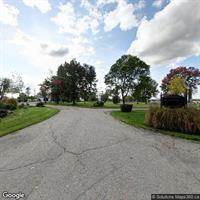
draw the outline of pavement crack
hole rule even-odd
[[[27,164],[12,168],[11,168],[6,169],[0,168],[0,172],[7,172],[16,170],[21,169],[32,166],[32,165],[41,164],[51,161],[53,161],[59,158],[62,154],[61,152],[60,154],[59,154],[54,158],[49,158],[42,160],[38,160]]]
[[[75,198],[74,200],[78,200],[79,199],[83,196],[90,190],[105,179],[107,177],[112,174],[116,171],[123,167],[124,166],[119,166],[121,167],[113,167],[113,169],[109,172],[103,176],[101,177],[96,181],[88,187]]]
[[[129,140],[129,138],[125,138],[125,139],[117,141],[116,143],[112,143],[112,144],[100,146],[86,149],[77,154],[78,155],[80,156],[81,155],[85,153],[90,151],[94,151],[97,150],[111,147],[122,143],[128,140]]]

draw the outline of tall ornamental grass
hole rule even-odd
[[[200,111],[199,109],[191,108],[180,108],[174,109],[170,108],[150,107],[150,108],[145,117],[145,123],[150,126],[157,129],[160,129],[172,131],[178,131],[189,134],[196,134],[200,135]]]

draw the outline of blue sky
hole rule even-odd
[[[58,66],[65,61],[75,58],[82,63],[87,63],[92,65],[96,68],[99,90],[105,89],[104,76],[108,72],[110,67],[121,55],[129,53],[138,56],[151,66],[151,76],[159,83],[168,72],[172,68],[180,66],[193,66],[200,69],[200,0],[194,0],[102,0],[0,0],[0,70],[1,76],[9,76],[13,73],[17,73],[21,75],[26,85],[37,90],[39,85],[48,75],[51,69],[55,73]],[[200,89],[195,95],[196,98],[200,98]]]

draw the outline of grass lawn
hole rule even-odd
[[[103,107],[95,107],[92,105],[96,102],[94,101],[87,101],[85,102],[76,102],[76,105],[74,105],[78,107],[89,108],[94,108],[96,109],[101,108],[114,109],[118,109],[120,108],[120,104],[115,104],[111,101],[107,101],[106,104],[105,102]],[[149,106],[149,104],[141,103],[133,103],[133,109],[134,107],[137,108],[148,108]],[[62,102],[58,104],[54,103],[48,103],[51,105],[58,105],[71,106],[75,106],[71,103],[64,102],[63,104]]]
[[[22,109],[24,108],[15,110],[12,114],[11,114],[4,118],[0,120],[0,137],[7,134],[24,128],[31,125],[42,121],[49,118],[55,114],[59,112],[59,110],[53,108],[41,107],[28,107],[30,108]]]
[[[200,135],[195,135],[178,132],[168,131],[157,129],[155,129],[146,125],[144,121],[145,121],[145,113],[148,111],[142,110],[136,110],[129,113],[124,113],[120,111],[112,111],[111,115],[115,118],[127,124],[135,126],[135,127],[147,129],[152,131],[161,133],[167,135],[173,136],[175,137],[179,137],[185,139],[197,141],[200,141]]]

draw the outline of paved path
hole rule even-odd
[[[10,135],[0,138],[0,194],[4,191],[13,192],[23,192],[27,196],[23,199],[36,200],[149,200],[151,193],[196,193],[200,192],[200,147],[199,143],[174,138],[134,128],[119,122],[112,118],[107,111],[103,110],[73,108],[67,107],[60,107],[61,112],[48,120],[36,125],[32,126]]]

